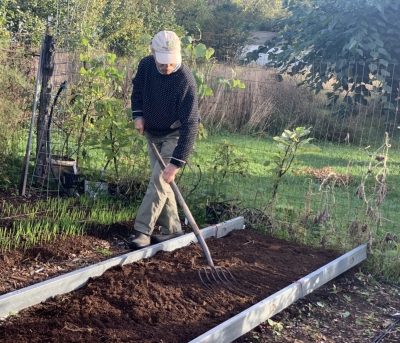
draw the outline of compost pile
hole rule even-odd
[[[169,343],[188,342],[237,314],[335,259],[340,255],[334,251],[312,248],[284,241],[250,230],[237,230],[223,238],[207,240],[215,265],[228,267],[240,283],[239,287],[231,289],[224,287],[208,290],[202,284],[197,273],[199,268],[207,264],[199,244],[194,244],[172,252],[161,252],[151,258],[120,267],[115,267],[105,272],[102,276],[90,280],[84,288],[70,293],[58,296],[46,302],[22,311],[17,315],[10,316],[0,324],[0,342],[116,342]]]

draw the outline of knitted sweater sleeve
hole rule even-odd
[[[177,110],[180,123],[181,123],[179,140],[177,146],[174,151],[170,163],[180,167],[186,162],[193,148],[197,135],[199,124],[198,102],[197,89],[196,83],[191,72],[189,71],[185,84],[181,88],[181,95]]]
[[[143,63],[143,61],[141,61],[138,66],[137,72],[135,76],[132,81],[133,85],[133,90],[131,96],[131,103],[132,115],[133,119],[144,116],[143,115],[143,92],[142,88],[144,84],[145,70]]]

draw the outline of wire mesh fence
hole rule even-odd
[[[221,84],[213,86],[214,96],[203,98],[200,104],[202,120],[213,135],[206,140],[197,142],[192,161],[194,170],[182,177],[182,186],[202,210],[214,206],[214,212],[236,214],[250,209],[263,215],[267,213],[289,226],[307,217],[321,231],[321,220],[324,233],[351,226],[354,220],[364,221],[365,217],[382,232],[395,232],[399,201],[398,182],[400,130],[398,114],[399,102],[399,80],[391,76],[378,84],[373,77],[367,82],[360,76],[350,88],[335,89],[335,83],[328,80],[318,94],[304,84],[304,76],[281,75],[277,70],[250,66],[237,68],[235,77],[247,85],[245,89],[229,88]],[[309,136],[314,138],[314,144],[323,150],[319,153],[306,153],[298,157],[300,164],[292,166],[291,171],[282,178],[273,211],[270,209],[276,173],[266,166],[272,162],[279,149],[272,137],[279,136],[286,130],[294,130],[300,126],[312,128]],[[219,65],[213,72],[231,78],[231,69]],[[366,192],[363,199],[356,195],[361,186]],[[318,74],[321,68],[309,67],[308,72]],[[391,70],[389,75],[395,75],[396,65],[385,68]],[[381,202],[382,186],[385,190],[385,200]],[[382,173],[387,178],[382,182]],[[382,160],[388,163],[382,166]]]
[[[31,192],[40,193],[45,196],[65,194],[74,196],[74,188],[78,180],[76,162],[68,148],[68,129],[64,126],[71,118],[67,110],[67,94],[71,92],[69,87],[75,73],[77,56],[76,51],[76,44],[79,39],[80,34],[77,23],[78,13],[84,9],[68,0],[58,0],[57,5],[57,10],[55,18],[49,18],[47,27],[42,44],[41,56],[42,62],[37,65],[41,69],[37,76],[40,80],[41,90],[39,112],[36,120],[35,105],[33,111],[31,129],[35,134],[32,142],[30,137],[27,144],[35,147],[33,155],[34,161],[34,167],[28,176],[28,196]],[[25,196],[25,189],[21,191]],[[35,103],[39,100],[35,99]]]
[[[208,81],[214,95],[201,98],[200,109],[202,121],[209,133],[209,138],[197,141],[189,164],[179,178],[178,184],[184,195],[201,216],[207,211],[216,220],[223,213],[256,215],[266,221],[276,219],[288,225],[307,216],[317,222],[325,217],[334,218],[337,226],[348,226],[354,219],[365,215],[368,209],[363,201],[356,196],[359,185],[364,182],[371,203],[377,199],[380,185],[373,172],[367,183],[363,181],[378,162],[375,158],[382,155],[387,132],[390,145],[387,161],[388,173],[385,183],[387,190],[383,203],[373,208],[375,218],[383,231],[396,231],[398,196],[397,188],[400,157],[398,153],[400,138],[398,111],[400,98],[399,91],[398,67],[394,65],[375,66],[385,78],[377,79],[376,73],[365,78],[366,72],[365,65],[356,65],[353,69],[360,73],[359,77],[352,76],[352,82],[336,84],[337,79],[323,80],[321,89],[317,93],[306,80],[317,80],[323,67],[322,63],[307,67],[305,73],[296,75],[282,74],[274,68],[261,68],[253,65],[233,67],[218,63],[213,69]],[[273,214],[270,210],[274,188],[274,173],[265,165],[271,162],[278,149],[273,137],[302,126],[310,129],[310,137],[314,138],[314,144],[322,149],[322,153],[306,153],[297,158],[301,164],[292,166],[293,173],[287,173],[280,184]],[[75,46],[71,47],[65,39],[58,49],[55,58],[56,64],[51,95],[53,101],[63,81],[71,85],[79,79],[78,72],[80,67]],[[62,96],[66,98],[55,106],[51,129],[51,157],[64,156],[66,139],[64,126],[69,117],[66,110],[69,95],[68,90]],[[18,145],[10,141],[4,146],[22,159],[26,144],[29,116],[20,122],[18,133]],[[137,150],[132,150],[126,156],[139,171],[126,170],[126,180],[136,174],[134,182],[145,183],[140,177],[147,166],[136,158]],[[39,57],[35,56],[31,58],[29,74],[34,81]],[[245,84],[246,88],[231,87],[235,78]],[[218,76],[223,77],[230,82],[231,86],[215,81]],[[325,225],[326,232],[334,228]],[[59,164],[60,159],[50,159]],[[376,163],[371,165],[371,157]]]
[[[360,76],[353,76],[351,84],[333,78],[322,81],[316,81],[321,71],[322,62],[316,65],[308,66],[303,73],[293,76],[279,74],[279,70],[271,68],[261,68],[255,65],[237,68],[234,76],[246,84],[246,89],[235,88],[227,90],[225,84],[221,84],[214,88],[214,96],[205,98],[201,101],[201,110],[203,121],[210,126],[218,128],[224,127],[242,133],[268,132],[270,134],[278,134],[287,128],[303,125],[313,125],[313,137],[321,141],[352,143],[361,146],[365,143],[374,144],[377,131],[390,133],[391,138],[398,140],[397,132],[399,121],[398,115],[399,103],[399,79],[394,78],[396,71],[396,65],[388,65],[386,69],[380,71],[392,76],[384,78],[371,75],[365,79],[368,74],[363,64]],[[228,79],[232,77],[231,67],[221,65],[212,70],[215,75],[223,76]],[[357,72],[362,66],[356,64],[353,69]],[[315,80],[308,84],[306,80]],[[317,95],[315,89],[319,90]]]

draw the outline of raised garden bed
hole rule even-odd
[[[191,245],[172,252],[163,251],[150,258],[127,265],[115,267],[105,272],[102,276],[91,279],[85,288],[66,294],[57,296],[51,300],[22,311],[16,316],[10,316],[0,324],[0,341],[5,342],[179,342],[188,342],[314,271],[330,262],[339,256],[337,252],[312,248],[280,240],[249,230],[238,230],[223,238],[207,240],[216,265],[228,267],[241,282],[240,288],[234,291],[223,288],[211,291],[203,287],[197,275],[197,269],[207,264],[199,245]]]

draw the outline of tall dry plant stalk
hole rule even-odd
[[[268,131],[275,134],[279,133],[285,128],[292,128],[304,122],[304,115],[312,112],[312,102],[308,98],[310,94],[297,86],[297,80],[292,77],[284,77],[279,83],[276,71],[259,68],[241,67],[236,70],[236,77],[246,84],[246,89],[229,89],[223,84],[216,84],[212,85],[214,96],[205,98],[199,103],[203,122],[208,126],[218,129],[225,127],[231,130],[244,133],[252,133]],[[230,66],[218,65],[213,71],[213,75],[229,78],[231,70]]]
[[[313,127],[311,135],[318,140],[362,145],[366,142],[371,143],[371,137],[376,137],[376,128],[381,128],[384,133],[385,118],[380,113],[381,109],[376,106],[366,106],[358,104],[345,104],[345,98],[342,94],[336,103],[330,103],[327,94],[329,87],[317,95],[308,88],[298,86],[302,76],[279,75],[276,70],[250,66],[235,68],[236,77],[247,86],[243,89],[235,88],[230,89],[224,84],[213,83],[211,87],[215,96],[203,98],[200,104],[200,109],[203,123],[214,131],[223,128],[244,134],[252,134],[267,133],[271,135],[276,135],[287,129],[291,130],[299,126]],[[227,79],[232,78],[232,69],[229,65],[217,64],[211,73],[215,77],[222,76]],[[345,115],[340,111],[346,107]]]

